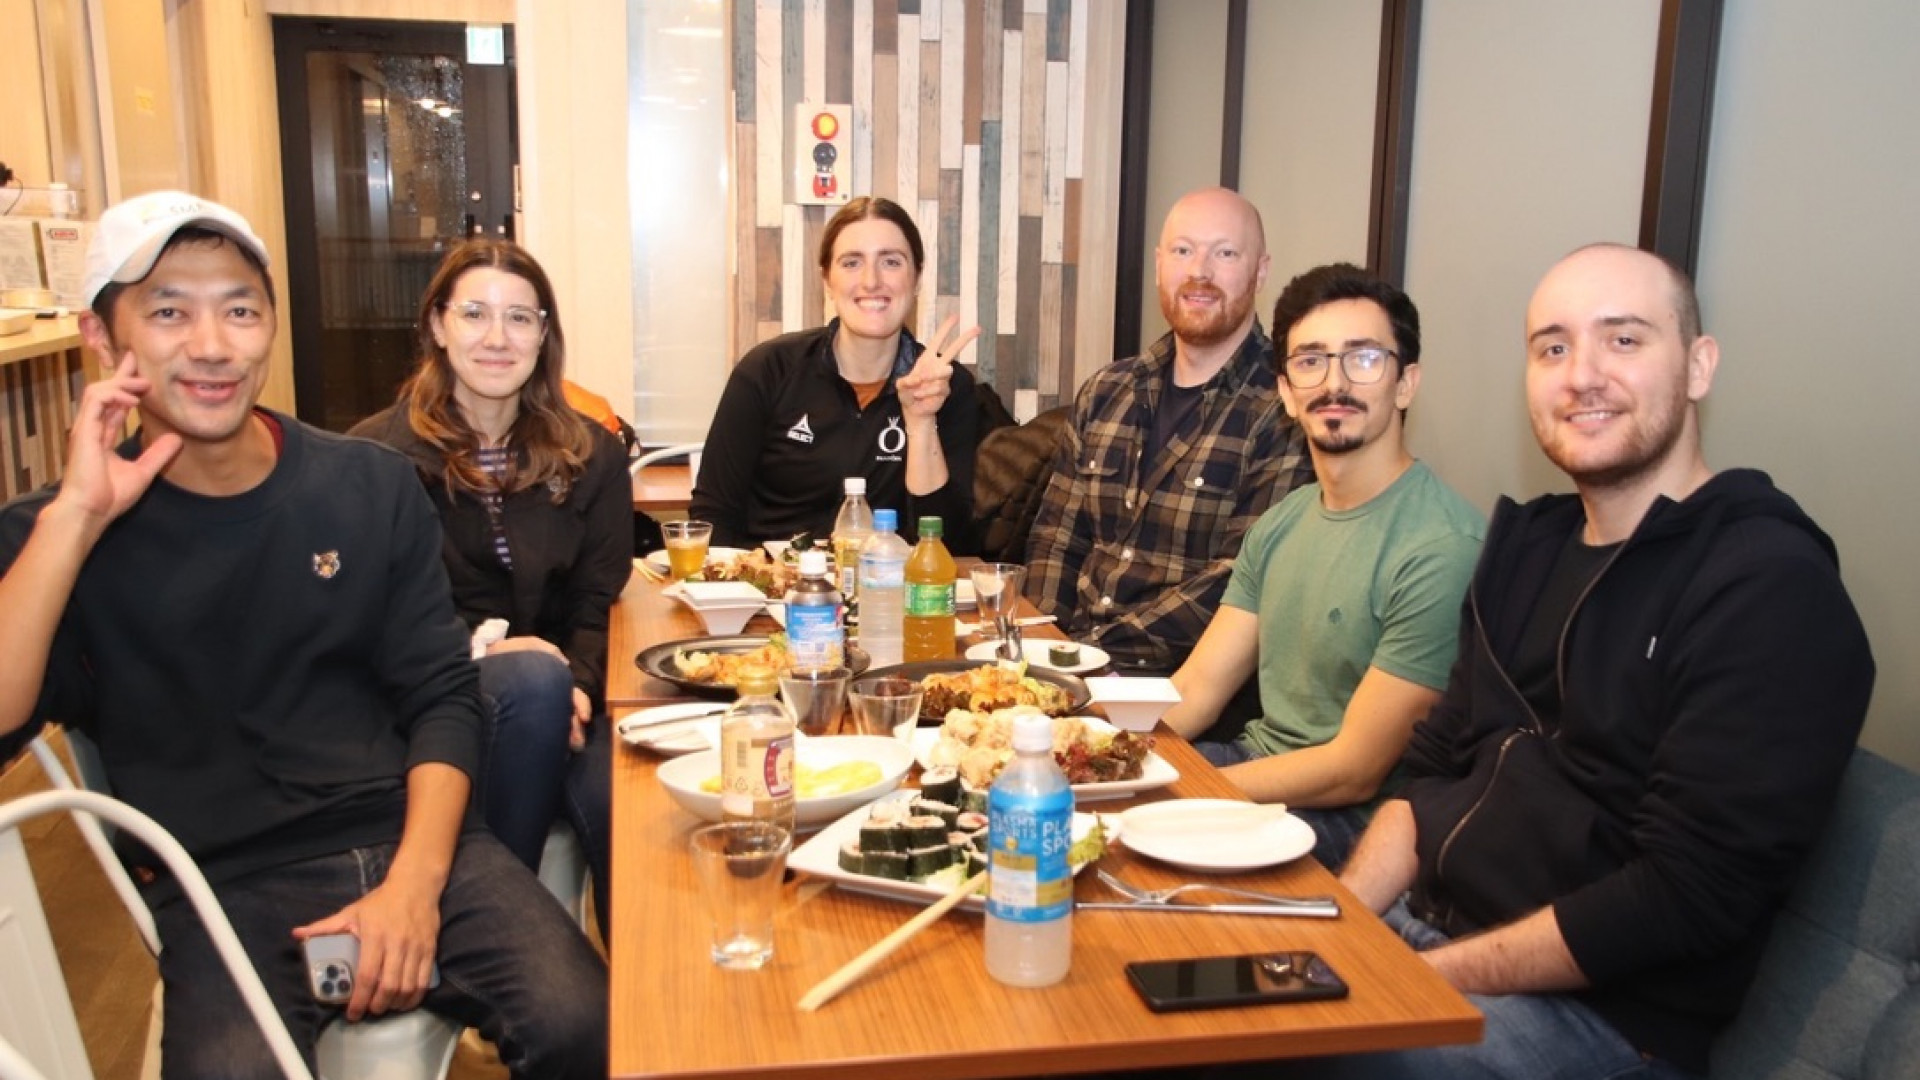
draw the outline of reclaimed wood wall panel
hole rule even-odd
[[[1110,359],[1075,356],[1078,267],[1089,105],[1087,87],[1089,0],[734,0],[734,62],[734,186],[741,252],[736,261],[735,355],[772,334],[817,325],[826,317],[814,245],[835,208],[795,204],[793,110],[803,102],[850,106],[849,179],[853,193],[883,195],[908,207],[921,231],[928,255],[914,315],[914,333],[929,337],[948,313],[984,331],[971,356],[978,376],[1012,405],[1016,390],[1036,390],[1042,409],[1071,399],[1078,372]]]

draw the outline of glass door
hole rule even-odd
[[[472,234],[513,237],[517,148],[513,46],[509,28],[504,65],[467,64],[465,24],[274,17],[289,263],[282,272],[282,319],[291,334],[299,418],[337,432],[390,404],[415,359],[412,333],[419,301],[437,264],[449,246]]]

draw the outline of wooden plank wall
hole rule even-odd
[[[1074,347],[1084,140],[1089,0],[733,0],[734,145],[738,269],[735,337],[741,349],[782,332],[820,324],[827,318],[817,260],[818,237],[835,208],[792,203],[792,119],[797,103],[847,104],[852,110],[852,192],[891,198],[912,212],[927,248],[915,329],[923,338],[951,313],[984,331],[973,352],[977,376],[1012,406],[1016,389],[1038,390],[1042,410],[1070,398],[1076,384]]]
[[[83,350],[71,348],[0,365],[0,502],[37,489],[59,478],[64,463],[67,435],[76,405],[88,380]]]

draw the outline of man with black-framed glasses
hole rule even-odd
[[[1481,515],[1408,453],[1403,415],[1417,392],[1421,374],[1418,312],[1403,292],[1346,263],[1309,270],[1289,283],[1276,304],[1272,327],[1282,347],[1280,393],[1286,409],[1305,431],[1318,482],[1301,487],[1261,516],[1246,536],[1218,610],[1189,658],[1173,676],[1183,699],[1164,719],[1185,737],[1197,738],[1212,725],[1249,674],[1258,676],[1261,712],[1233,742],[1199,742],[1196,747],[1255,801],[1285,803],[1316,831],[1315,855],[1332,868],[1340,866],[1388,782],[1415,722],[1438,700],[1454,656],[1459,605],[1485,530]]]

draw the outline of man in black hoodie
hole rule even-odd
[[[1487,1016],[1481,1045],[1320,1061],[1289,1075],[1392,1077],[1678,1077],[1705,1073],[1713,1038],[1738,1009],[1777,910],[1825,819],[1869,702],[1875,668],[1862,627],[1839,577],[1834,545],[1793,501],[1756,470],[1710,471],[1702,456],[1697,404],[1708,392],[1720,357],[1717,342],[1700,332],[1697,300],[1685,275],[1654,255],[1615,245],[1595,245],[1572,253],[1545,276],[1527,309],[1527,400],[1538,443],[1579,492],[1498,506],[1464,607],[1461,648],[1442,701],[1412,735],[1401,797],[1382,806],[1342,877]]]

